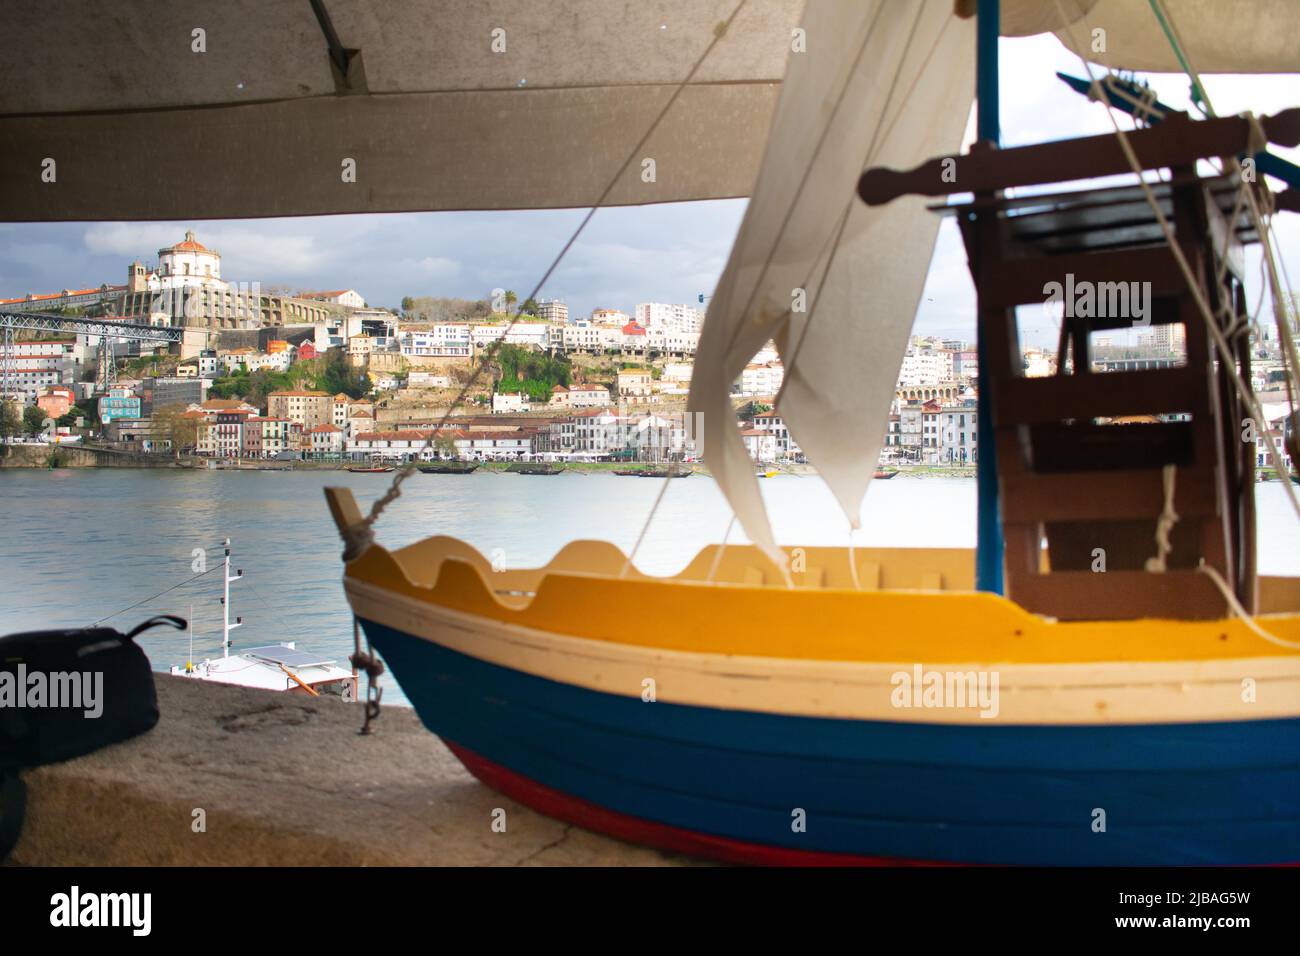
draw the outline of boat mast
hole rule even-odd
[[[229,606],[230,584],[242,577],[242,570],[236,570],[234,577],[230,575],[231,557],[230,539],[225,539],[223,543],[224,550],[223,589],[222,605],[223,609],[223,658],[228,658],[231,645],[230,632],[234,629],[242,625],[242,617],[237,617],[234,624],[230,622]]]
[[[992,422],[992,397],[990,393],[986,343],[977,323],[978,400],[977,413],[978,440],[977,483],[978,508],[976,564],[976,587],[980,590],[1001,594],[1003,590],[1003,541],[1000,521],[996,447]],[[1000,0],[979,0],[977,12],[977,74],[976,81],[978,138],[987,148],[997,148],[1000,143],[998,44],[1000,25]]]

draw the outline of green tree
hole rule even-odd
[[[197,443],[199,423],[196,419],[187,415],[187,407],[183,404],[175,404],[154,410],[152,418],[156,438],[170,440],[174,454],[179,457],[182,449],[193,446]]]
[[[504,301],[506,308],[506,312],[508,313],[513,311],[513,307],[518,300],[517,294],[511,290],[506,290],[504,294]]]
[[[23,429],[23,419],[18,404],[12,401],[6,401],[0,404],[0,440],[6,440],[19,436]]]
[[[414,300],[409,296],[404,296],[401,301],[401,309],[404,314],[408,315],[414,310]]]
[[[22,421],[24,430],[30,435],[34,436],[40,434],[43,428],[43,424],[47,416],[45,412],[37,406],[28,406],[23,410]]]
[[[340,349],[330,349],[323,360],[323,367],[315,380],[315,388],[333,394],[343,393],[352,398],[358,398],[369,392],[372,388],[368,375],[360,369],[352,366],[346,354]]]
[[[528,298],[523,304],[520,310],[521,314],[536,316],[538,307],[536,301],[532,298]]]
[[[434,441],[434,446],[437,453],[440,457],[451,458],[457,457],[458,451],[454,438],[448,431],[442,431],[435,436]]]

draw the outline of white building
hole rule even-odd
[[[562,300],[555,299],[551,300],[543,300],[537,303],[536,316],[544,322],[562,324],[568,323],[569,313],[567,305]]]
[[[346,454],[351,457],[364,459],[375,458],[393,460],[402,460],[418,456],[426,461],[435,455],[433,448],[426,448],[429,432],[412,430],[358,432],[353,438],[345,439],[344,446]]]
[[[527,396],[523,393],[497,393],[492,396],[492,414],[514,414],[530,411],[530,406]]]
[[[475,431],[460,431],[455,439],[458,457],[490,460],[519,460],[534,453],[534,432],[521,430],[510,432]]]
[[[787,426],[780,415],[775,413],[754,415],[752,422],[753,428],[767,432],[773,435],[777,457],[797,456],[802,454],[802,450],[791,435]]]
[[[310,430],[310,452],[315,457],[329,457],[340,455],[344,449],[344,430],[330,422],[316,426]]]
[[[648,330],[662,330],[666,332],[701,332],[705,312],[686,304],[642,303],[635,306],[634,317],[637,322]]]
[[[611,397],[607,387],[594,384],[575,384],[568,387],[568,403],[572,408],[579,409],[605,407],[609,406],[611,402]]]
[[[357,309],[363,309],[366,305],[364,298],[355,290],[351,289],[304,293],[302,298],[331,303]]]
[[[439,324],[426,331],[411,330],[402,332],[400,338],[400,352],[406,356],[417,356],[463,358],[470,358],[473,354],[474,345],[471,333],[471,327],[467,324]]]
[[[34,403],[41,389],[52,385],[73,382],[77,366],[74,358],[76,340],[58,340],[54,341],[19,341],[13,343],[13,356],[9,371],[11,397],[26,404]]]
[[[925,349],[908,349],[903,359],[898,378],[898,385],[903,386],[929,386],[952,380],[954,376],[953,361],[953,353],[949,351]]]
[[[517,322],[512,328],[505,324],[477,324],[471,327],[471,339],[475,350],[490,346],[492,342],[504,339],[506,344],[529,345],[544,349],[551,345],[551,326],[543,323]],[[557,328],[555,333],[562,342],[562,331]]]
[[[318,323],[314,344],[318,350],[324,351],[330,348],[346,348],[351,337],[364,335],[372,339],[374,351],[387,351],[398,347],[399,318],[392,313],[381,309],[363,309],[341,314],[332,315],[322,323]]]
[[[204,246],[196,240],[193,231],[187,231],[182,242],[158,251],[159,263],[157,272],[149,280],[150,292],[187,287],[226,290],[230,285],[221,280],[221,256],[216,252]]]
[[[605,325],[581,320],[565,326],[560,332],[560,347],[566,352],[581,352],[596,353],[621,350],[623,339],[622,325]]]
[[[753,460],[760,463],[768,463],[776,461],[778,453],[775,435],[771,432],[756,428],[741,429],[740,434],[747,451]]]
[[[749,364],[742,372],[740,379],[740,395],[745,396],[775,396],[782,388],[784,373],[783,366],[778,362],[763,365]]]
[[[243,367],[251,373],[260,369],[269,369],[277,371],[284,371],[288,369],[293,355],[288,350],[275,353],[261,352],[245,347],[220,352],[216,360],[224,374],[231,374]],[[199,364],[199,374],[204,375],[202,360]]]
[[[940,409],[938,425],[939,431],[939,462],[943,464],[974,464],[978,459],[977,407],[973,404],[956,406],[945,406]]]

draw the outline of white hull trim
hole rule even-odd
[[[868,662],[819,661],[682,652],[555,634],[465,613],[390,592],[376,585],[345,578],[345,588],[356,615],[478,659],[556,681],[623,696],[642,698],[646,680],[654,680],[655,700],[679,704],[813,717],[944,724],[1108,725],[1234,721],[1300,717],[1300,657],[1184,661],[1027,664],[922,661]],[[996,714],[977,699],[962,706],[924,706],[925,699],[908,690],[909,706],[897,706],[903,674],[914,683],[918,666],[924,681],[932,674],[982,675],[989,690],[996,674]]]

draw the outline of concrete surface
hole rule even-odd
[[[149,734],[84,757],[24,773],[30,801],[23,836],[8,863],[19,865],[682,865],[693,861],[602,837],[538,814],[493,792],[473,778],[408,708],[385,707],[373,735],[361,737],[362,707],[337,700],[223,686],[159,674],[157,680],[161,720]],[[493,809],[506,811],[506,833],[492,832]],[[195,808],[206,810],[206,833],[192,830]]]

